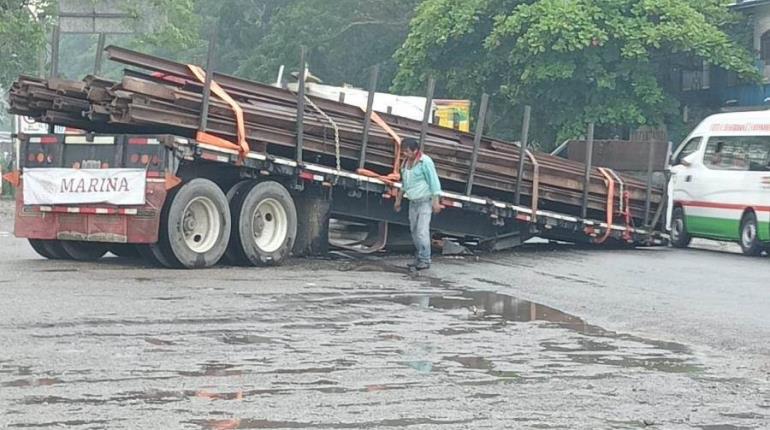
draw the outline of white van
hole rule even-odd
[[[737,241],[746,255],[757,255],[770,246],[770,110],[762,111],[727,113],[714,115],[703,120],[676,151],[672,159],[672,175],[669,185],[669,208],[667,219],[672,244],[677,247],[687,247],[693,237],[730,241]]]

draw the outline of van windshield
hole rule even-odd
[[[770,136],[713,136],[709,138],[704,157],[704,164],[709,168],[717,170],[762,171],[770,171]]]

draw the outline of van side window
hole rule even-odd
[[[704,163],[706,167],[716,170],[761,171],[770,171],[770,136],[727,136],[723,137],[716,136],[709,138],[704,157]]]
[[[682,159],[693,153],[697,151],[700,145],[702,138],[700,137],[695,137],[688,141],[684,144],[676,155],[672,163],[674,166],[682,164]]]

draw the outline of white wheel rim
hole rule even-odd
[[[743,244],[745,248],[750,248],[753,244],[755,240],[756,236],[756,224],[749,222],[744,226],[742,234],[742,238]]]
[[[184,242],[188,248],[197,253],[204,253],[213,248],[219,238],[222,227],[220,221],[220,217],[216,206],[212,200],[206,197],[201,196],[193,199],[188,203],[184,210],[182,218],[182,230]]]
[[[252,216],[252,226],[253,239],[258,248],[265,252],[273,252],[279,249],[284,242],[288,231],[288,222],[286,210],[283,207],[276,199],[268,198],[260,202],[257,206]]]

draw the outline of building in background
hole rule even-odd
[[[738,0],[730,6],[735,11],[742,13],[748,26],[752,45],[750,48],[756,56],[757,66],[763,77],[762,83],[748,83],[740,81],[735,73],[726,71],[703,62],[682,60],[672,73],[672,85],[676,91],[681,93],[681,98],[686,106],[700,105],[708,107],[712,111],[724,111],[765,109],[770,108],[770,0]],[[687,111],[685,107],[685,120]]]

